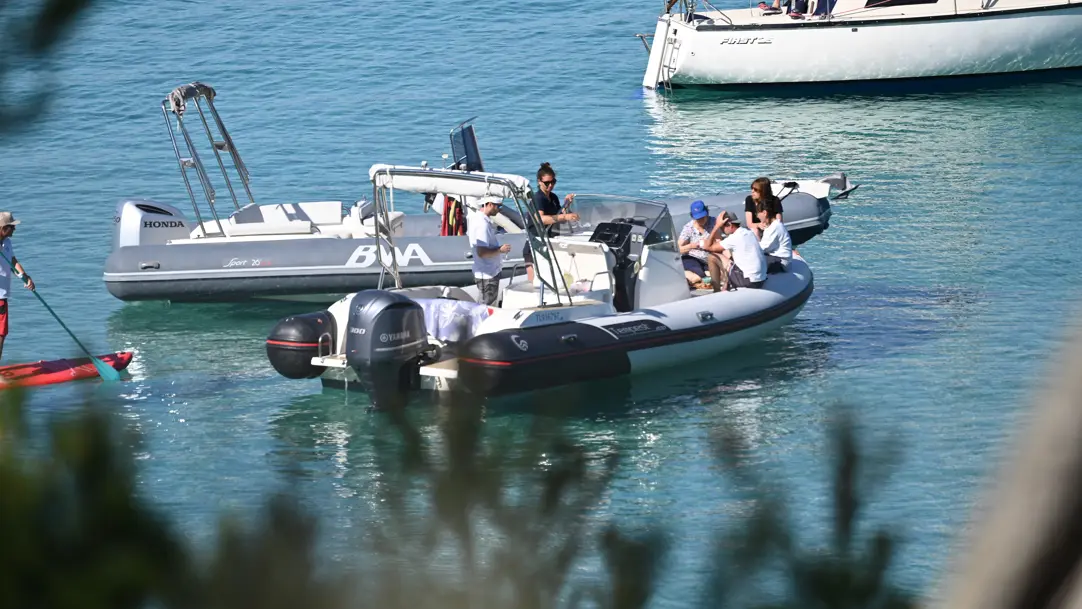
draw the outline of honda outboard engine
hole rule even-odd
[[[113,251],[120,247],[129,246],[165,244],[169,241],[189,238],[192,229],[181,212],[173,206],[148,200],[123,200],[118,204],[114,217]]]
[[[365,290],[355,294],[350,304],[347,331],[345,335],[345,353],[347,365],[357,374],[360,383],[377,408],[404,406],[410,391],[419,387],[419,364],[428,348],[428,342],[423,309],[418,303],[401,294],[379,290]]]
[[[314,356],[335,354],[337,329],[334,317],[328,310],[287,317],[283,319],[273,328],[266,341],[267,356],[273,368],[284,377],[292,379],[309,379],[319,377],[325,369],[310,362]]]

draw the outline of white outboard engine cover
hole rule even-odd
[[[414,301],[400,294],[379,290],[366,290],[354,294],[350,306],[345,341],[346,363],[357,375],[362,386],[372,400],[374,406],[380,408],[405,406],[410,391],[419,387],[419,361],[427,349],[428,342],[423,308]]]
[[[142,199],[134,200],[122,200],[117,206],[114,218],[114,228],[113,249],[126,246],[130,246],[166,244],[170,240],[188,239],[192,230],[183,214],[176,208],[170,205]]]

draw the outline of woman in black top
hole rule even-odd
[[[554,229],[557,222],[576,221],[580,218],[577,213],[569,212],[562,212],[563,208],[570,205],[576,197],[574,193],[568,194],[562,206],[559,197],[553,190],[556,183],[556,175],[548,162],[541,164],[537,174],[538,190],[533,193],[533,205],[538,212],[543,223],[549,227],[549,236],[554,236],[556,233]],[[528,241],[524,244],[523,255],[527,272],[528,281],[532,282],[534,277],[532,253]],[[533,232],[532,225],[529,230]]]
[[[755,232],[757,238],[761,238],[763,229],[759,223],[756,205],[772,205],[777,221],[781,222],[783,209],[780,199],[772,193],[770,178],[760,177],[753,181],[751,188],[751,194],[745,198],[745,226]]]

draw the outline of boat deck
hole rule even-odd
[[[939,3],[906,4],[891,6],[875,6],[866,0],[837,0],[831,10],[831,15],[814,15],[818,2],[827,0],[808,0],[807,12],[797,19],[787,13],[784,2],[780,5],[783,12],[776,14],[765,14],[757,5],[741,9],[696,11],[698,22],[717,27],[733,26],[738,27],[765,25],[796,24],[811,21],[829,20],[834,22],[902,19],[966,13],[989,13],[1047,6],[1070,6],[1069,0],[1002,0],[987,8],[981,7],[981,0],[958,0],[948,7]],[[772,5],[774,0],[766,0],[768,5]]]
[[[804,15],[802,19],[795,19],[785,12],[777,14],[765,14],[760,8],[751,8],[747,9],[736,9],[720,11],[700,11],[696,13],[697,16],[713,22],[713,25],[722,26],[729,25],[740,26],[782,24],[794,22],[825,19],[827,15]]]

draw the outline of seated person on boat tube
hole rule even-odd
[[[766,272],[771,273],[786,272],[789,268],[793,251],[790,235],[775,210],[773,204],[756,205],[757,214],[760,224],[764,227],[760,245],[768,264]]]
[[[718,216],[716,224],[704,242],[704,249],[721,254],[721,263],[725,271],[725,281],[721,282],[721,277],[714,275],[713,268],[711,274],[714,292],[723,288],[719,283],[724,283],[724,288],[761,288],[767,277],[767,261],[758,240],[753,232],[741,226],[735,215],[728,211],[724,211]],[[719,232],[723,232],[726,236],[718,242],[717,237]]]
[[[490,218],[499,212],[503,201],[497,197],[487,197],[482,200],[479,208],[470,212],[467,222],[467,230],[468,238],[473,249],[473,271],[481,302],[492,307],[498,301],[499,289],[499,279],[502,269],[502,254],[510,252],[511,246],[507,244],[500,245],[498,241],[496,227]]]
[[[533,206],[538,212],[543,223],[550,227],[548,236],[555,236],[553,225],[559,222],[575,221],[579,220],[579,214],[565,210],[572,204],[575,197],[574,193],[568,194],[562,207],[559,196],[553,191],[556,181],[556,174],[549,163],[543,162],[536,175],[539,189],[533,193]],[[528,280],[532,284],[534,277],[532,252],[528,241],[524,245],[523,254]],[[531,225],[530,232],[534,230]]]
[[[780,199],[772,193],[770,178],[764,177],[759,177],[751,184],[751,194],[745,198],[745,226],[754,232],[757,238],[761,238],[763,234],[763,228],[758,225],[759,221],[756,210],[756,204],[774,203],[778,222],[782,221],[783,208]]]
[[[698,284],[707,274],[713,258],[714,265],[718,263],[717,256],[710,253],[703,248],[704,241],[715,227],[716,219],[710,215],[703,201],[697,200],[690,205],[690,215],[692,219],[684,225],[679,236],[678,243],[686,278],[690,285]]]

